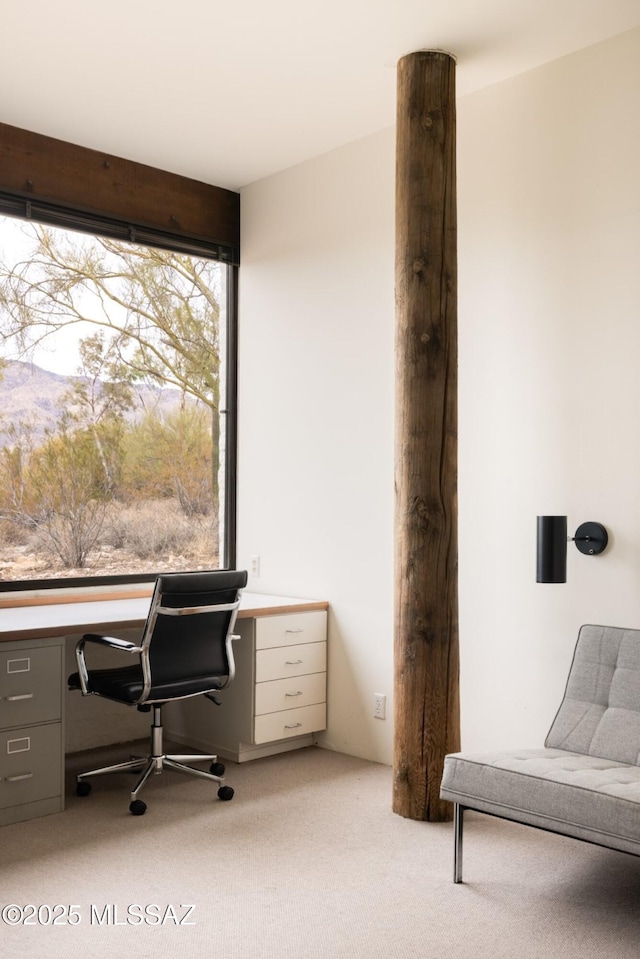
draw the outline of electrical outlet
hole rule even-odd
[[[382,719],[386,719],[386,695],[375,693],[374,696],[374,710],[373,714],[374,718]]]
[[[260,576],[260,555],[252,555],[250,562],[250,567],[251,575],[256,577]]]

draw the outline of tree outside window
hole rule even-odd
[[[0,217],[0,581],[153,572],[163,569],[213,568],[219,565],[221,480],[220,447],[221,344],[225,331],[225,268],[216,261]]]

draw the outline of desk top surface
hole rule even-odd
[[[125,599],[94,600],[87,602],[71,602],[6,608],[0,609],[0,642],[79,634],[86,632],[105,632],[143,627],[150,605],[150,596]],[[328,602],[243,592],[238,617],[245,618],[327,609]]]

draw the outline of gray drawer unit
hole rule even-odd
[[[50,723],[41,725],[0,732],[0,809],[52,798],[59,797],[62,789],[62,772],[59,758],[61,747],[61,723]]]
[[[62,702],[62,659],[60,646],[28,647],[10,651],[0,647],[0,729],[61,719]]]
[[[60,811],[64,808],[63,670],[64,638],[51,638],[0,643],[0,825],[24,820]]]

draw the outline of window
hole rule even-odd
[[[162,236],[156,245],[153,231],[145,231],[145,245],[113,237],[112,227],[95,233],[78,219],[79,231],[7,216],[0,216],[0,580],[2,589],[76,582],[150,578],[157,572],[234,565],[234,395],[235,389],[234,268],[188,247],[198,246]]]

